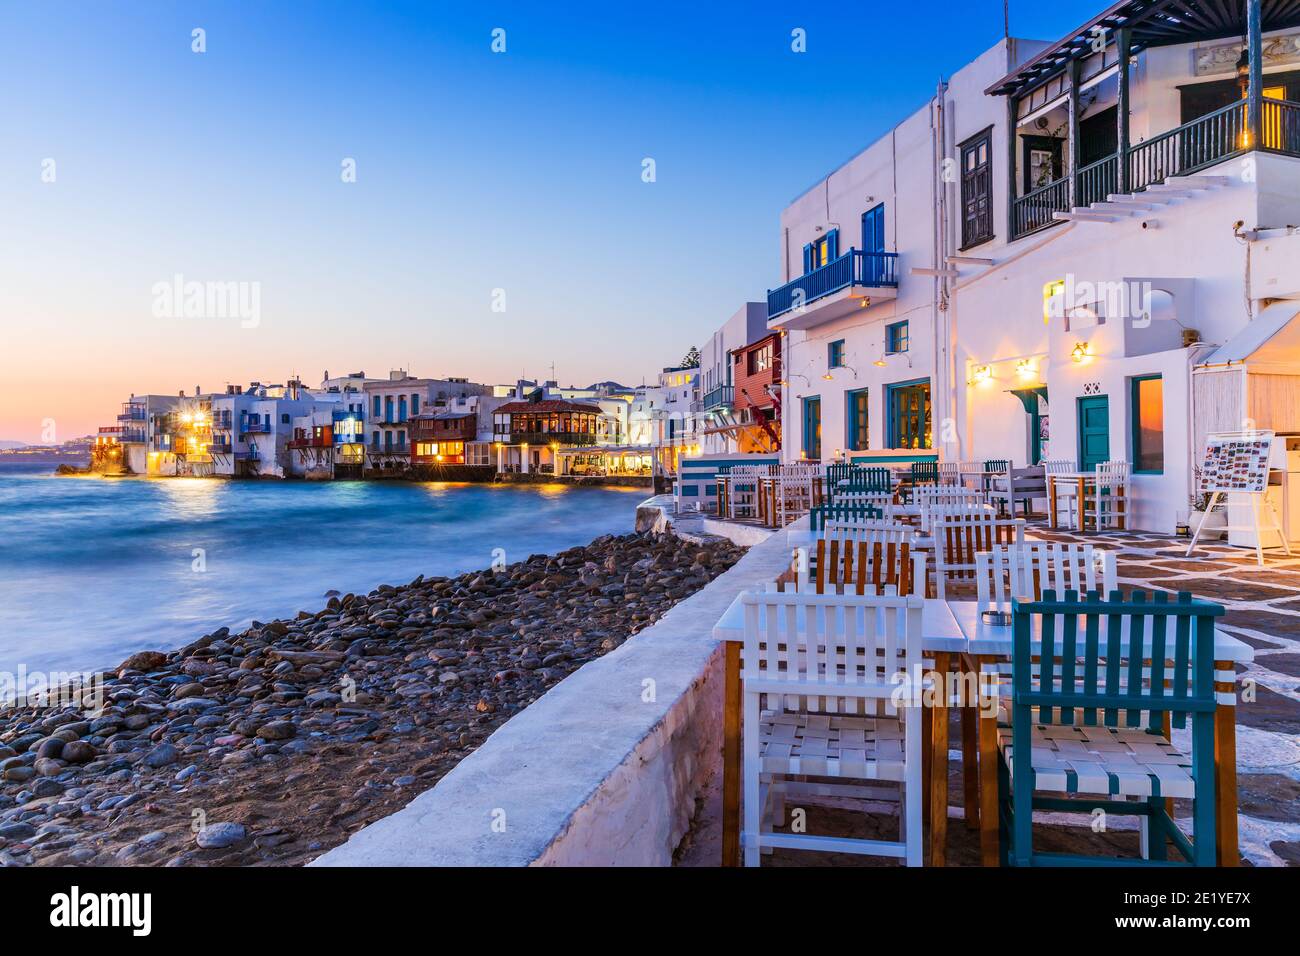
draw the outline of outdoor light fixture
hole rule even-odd
[[[1017,363],[1016,370],[1018,376],[1022,378],[1031,378],[1036,374],[1032,362],[1026,359]]]
[[[1248,95],[1250,76],[1250,66],[1249,47],[1248,44],[1243,46],[1242,52],[1235,65],[1235,70],[1242,93],[1243,97]]]
[[[1078,364],[1085,362],[1090,356],[1088,343],[1077,343],[1072,351],[1071,356],[1073,361]]]
[[[991,381],[993,377],[992,369],[990,365],[982,365],[973,369],[972,382],[976,384],[982,384]]]
[[[855,379],[858,377],[858,373],[855,368],[847,365],[841,365],[835,367],[845,369],[852,372]],[[829,370],[823,377],[824,379],[829,381],[833,380],[832,372]]]

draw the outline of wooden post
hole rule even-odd
[[[1240,855],[1238,843],[1238,801],[1236,771],[1235,705],[1219,705],[1215,712],[1215,748],[1216,780],[1215,808],[1217,819],[1217,865],[1221,867],[1236,867],[1240,865]],[[1235,665],[1229,661],[1215,661],[1216,670],[1232,671]],[[1235,686],[1229,685],[1229,689],[1235,693]]]
[[[741,771],[741,695],[740,668],[741,646],[739,642],[725,641],[723,740],[723,775],[722,866],[735,867],[740,866],[740,803]]]
[[[1074,58],[1070,63],[1068,73],[1069,82],[1068,101],[1068,144],[1071,195],[1069,204],[1072,208],[1085,206],[1081,191],[1081,182],[1079,174],[1081,163],[1081,137],[1079,91],[1080,78],[1082,73],[1081,62]]]
[[[1118,59],[1118,93],[1117,108],[1118,140],[1117,177],[1117,190],[1119,194],[1128,193],[1130,188],[1129,162],[1130,134],[1130,76],[1131,32],[1130,28],[1121,28],[1116,31],[1116,44]]]
[[[1248,122],[1249,148],[1258,149],[1264,145],[1263,135],[1263,62],[1261,0],[1247,0],[1247,43],[1249,59]]]

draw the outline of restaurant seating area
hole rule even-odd
[[[1233,865],[1239,860],[1235,744],[1237,671],[1253,661],[1254,646],[1219,626],[1226,608],[1183,589],[1122,585],[1107,533],[1122,535],[1127,465],[1108,462],[1089,474],[987,461],[974,468],[862,469],[837,465],[787,478],[779,470],[733,478],[738,483],[770,481],[770,511],[795,555],[790,571],[739,596],[713,629],[726,650],[720,861],[724,865],[807,864],[862,857],[937,867],[948,864],[949,819],[957,809],[966,837],[962,857],[973,865]],[[1078,538],[1056,541],[1053,477],[1074,486]],[[789,520],[781,510],[781,485],[798,480],[805,520]],[[1047,499],[1049,522],[1030,525],[1014,505]],[[1112,818],[1125,839],[1120,853],[1106,826]],[[1080,816],[1082,827],[1059,822]]]

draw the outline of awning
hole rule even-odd
[[[1294,321],[1300,312],[1300,300],[1284,300],[1269,305],[1235,335],[1202,362],[1197,367],[1222,366],[1245,363],[1265,365],[1288,365],[1300,372],[1300,324]]]
[[[1048,398],[1048,390],[1046,385],[1038,385],[1036,386],[1006,390],[1020,399],[1027,413],[1032,415],[1037,411],[1039,398],[1046,402]]]

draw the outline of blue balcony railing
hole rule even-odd
[[[869,288],[897,288],[897,253],[865,252],[851,248],[847,253],[819,268],[808,273],[777,289],[768,291],[768,318],[774,318],[807,304],[853,286]]]
[[[732,405],[734,401],[734,386],[720,386],[707,393],[703,400],[703,410],[707,411]]]

